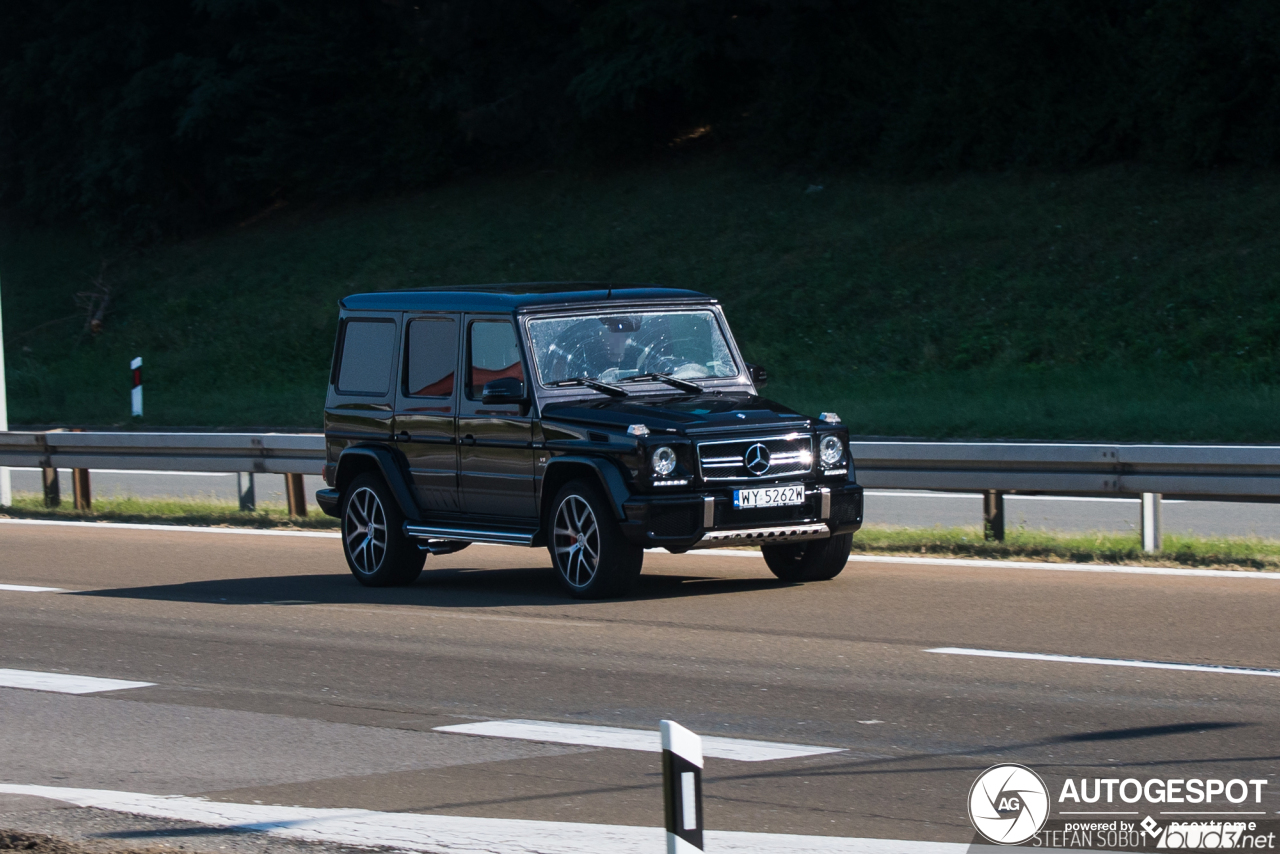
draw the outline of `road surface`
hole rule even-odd
[[[573,725],[653,732],[663,717],[727,742],[732,758],[708,757],[704,782],[708,828],[719,831],[967,844],[975,838],[964,807],[976,774],[998,762],[1019,762],[1036,770],[1055,794],[1069,777],[1270,779],[1257,809],[1274,818],[1280,807],[1279,750],[1280,580],[1243,574],[1064,571],[860,561],[832,582],[787,586],[774,580],[757,555],[648,553],[638,594],[626,601],[578,602],[560,595],[544,551],[482,546],[428,560],[428,572],[409,589],[368,590],[351,580],[334,537],[0,523],[0,668],[54,679],[53,689],[0,688],[0,827],[63,830],[100,813],[33,796],[23,786],[204,797],[233,810],[277,805],[454,817],[635,827],[662,825],[659,756],[645,750],[533,739],[507,723],[510,739],[436,729],[533,720],[555,741],[582,740]],[[155,842],[191,833],[187,824],[129,817],[112,825],[112,840]],[[79,676],[150,684],[103,691]],[[797,746],[778,759],[752,742]],[[1124,660],[1137,667],[1081,662],[1077,658]],[[60,693],[70,684],[94,693]]]

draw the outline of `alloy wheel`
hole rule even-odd
[[[372,574],[381,567],[387,551],[387,528],[385,511],[377,494],[367,486],[355,491],[348,502],[344,522],[344,538],[353,566],[363,574]]]
[[[596,575],[599,567],[600,543],[600,533],[596,518],[589,504],[580,496],[571,494],[562,502],[557,511],[553,536],[558,568],[567,582],[576,589],[589,585]]]

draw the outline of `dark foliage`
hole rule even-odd
[[[527,2],[420,0],[27,0],[0,11],[0,202],[46,218],[85,217],[121,236],[144,240],[168,229],[251,214],[288,198],[414,188],[457,170],[492,169],[588,157],[611,162],[642,157],[695,138],[795,167],[864,166],[909,172],[1020,166],[1063,168],[1137,158],[1188,169],[1226,163],[1275,164],[1280,158],[1280,6],[1269,0],[1023,0],[531,0]]]

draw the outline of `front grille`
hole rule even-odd
[[[720,481],[768,479],[811,472],[813,465],[812,437],[804,434],[792,434],[787,436],[704,442],[698,445],[699,462],[702,476],[705,481]],[[760,465],[767,456],[767,466]]]
[[[657,537],[686,537],[694,534],[701,518],[702,506],[691,504],[673,504],[669,505],[655,504],[650,508],[650,535]]]

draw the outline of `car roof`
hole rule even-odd
[[[496,311],[512,312],[530,308],[571,307],[576,305],[594,303],[626,304],[631,303],[663,303],[678,302],[715,303],[714,298],[693,290],[670,288],[647,284],[625,284],[586,282],[536,282],[530,283],[476,285],[355,294],[340,299],[340,307],[350,310],[411,310]]]

